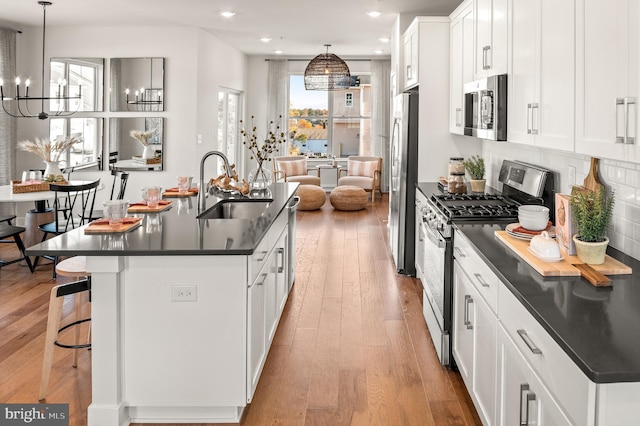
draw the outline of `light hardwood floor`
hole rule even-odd
[[[340,212],[333,210],[328,201],[320,211],[298,212],[296,282],[290,295],[252,403],[246,411],[241,425],[376,425],[385,426],[408,425],[481,425],[458,372],[440,367],[422,315],[421,285],[417,279],[396,274],[388,245],[387,219],[389,198],[385,197],[360,212]],[[41,267],[33,276],[25,266],[11,265],[0,270],[0,403],[37,403],[49,293],[55,282],[51,278],[51,266]],[[70,403],[70,425],[86,425],[86,409],[91,400],[90,351],[81,350],[78,368],[71,368],[71,351],[57,348],[47,403]],[[16,251],[13,244],[0,244],[0,258],[10,258]],[[73,299],[65,300],[65,314],[71,314]]]

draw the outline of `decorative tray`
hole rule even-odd
[[[123,233],[128,232],[140,226],[141,224],[142,218],[125,217],[124,219],[123,226],[119,228],[115,229],[110,227],[108,219],[99,219],[92,222],[84,229],[84,234],[100,234]]]
[[[157,206],[152,208],[147,206],[145,202],[141,202],[131,203],[128,209],[128,213],[150,213],[163,211],[170,208],[172,202],[167,200],[160,200]]]
[[[24,184],[19,180],[11,180],[12,187],[12,191],[14,194],[21,193],[41,192],[50,190],[50,183],[54,183],[60,185],[65,185],[69,183],[67,181],[51,182],[45,182],[30,184]]]
[[[173,188],[169,188],[164,191],[162,195],[164,197],[172,198],[177,197],[189,197],[194,196],[198,194],[198,189],[197,187],[189,188],[189,190],[185,193],[180,193],[177,187]]]
[[[133,156],[132,159],[133,160],[138,163],[145,165],[161,164],[162,159],[160,158],[162,157],[156,157],[149,159],[145,159],[140,156]]]

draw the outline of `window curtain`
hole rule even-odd
[[[268,101],[266,125],[268,129],[274,128],[276,123],[279,125],[282,132],[288,133],[288,100],[289,70],[288,61],[285,59],[271,59],[269,62],[267,94],[267,103]],[[288,144],[283,144],[278,147],[277,152],[272,156],[279,156],[288,155]],[[270,126],[270,121],[274,121],[274,125]]]
[[[383,193],[388,191],[389,173],[390,131],[390,81],[391,67],[390,60],[379,60],[373,59],[371,63],[372,87],[372,140],[371,155],[382,157],[383,161],[382,180],[381,185]]]
[[[9,184],[13,176],[15,176],[16,162],[17,128],[17,119],[0,110],[0,184],[4,185]],[[5,76],[5,80],[12,76],[16,76],[16,31],[12,29],[0,28],[0,76]],[[8,203],[0,203],[0,214],[13,214],[14,205]]]

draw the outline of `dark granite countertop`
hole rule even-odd
[[[634,273],[630,275],[610,275],[611,288],[597,288],[581,277],[543,277],[495,237],[494,232],[503,229],[509,222],[498,221],[487,224],[459,223],[455,225],[473,244],[482,258],[523,305],[586,375],[594,383],[640,382],[640,261],[610,247],[606,253],[633,268]],[[437,190],[437,184],[419,184],[418,188],[427,195]]]
[[[255,219],[215,219],[201,220],[197,219],[197,197],[172,198],[172,207],[159,213],[136,213],[128,215],[143,218],[140,226],[125,233],[90,235],[84,234],[84,226],[26,249],[29,256],[45,255],[131,256],[209,255],[251,255],[271,226],[275,218],[281,213],[295,193],[298,187],[298,183],[277,183],[270,186],[273,201],[261,216]],[[211,195],[207,200],[207,208],[211,207],[221,199]],[[131,202],[140,201],[132,198]]]

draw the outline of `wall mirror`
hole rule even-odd
[[[164,58],[111,58],[110,63],[110,111],[140,111],[144,112],[155,111],[164,111]]]
[[[164,118],[156,117],[128,117],[126,118],[109,118],[109,134],[108,167],[132,171],[163,170],[164,124]]]
[[[50,140],[68,139],[73,137],[77,139],[76,143],[60,157],[60,165],[62,170],[70,168],[74,171],[91,170],[102,170],[103,165],[102,152],[104,127],[102,118],[52,118],[50,120]]]
[[[75,58],[61,57],[50,59],[50,85],[49,92],[52,99],[49,106],[50,111],[77,111],[92,112],[103,111],[104,73],[104,58]],[[82,96],[81,100],[59,101],[54,97],[64,95],[73,96],[78,94],[82,90]]]

